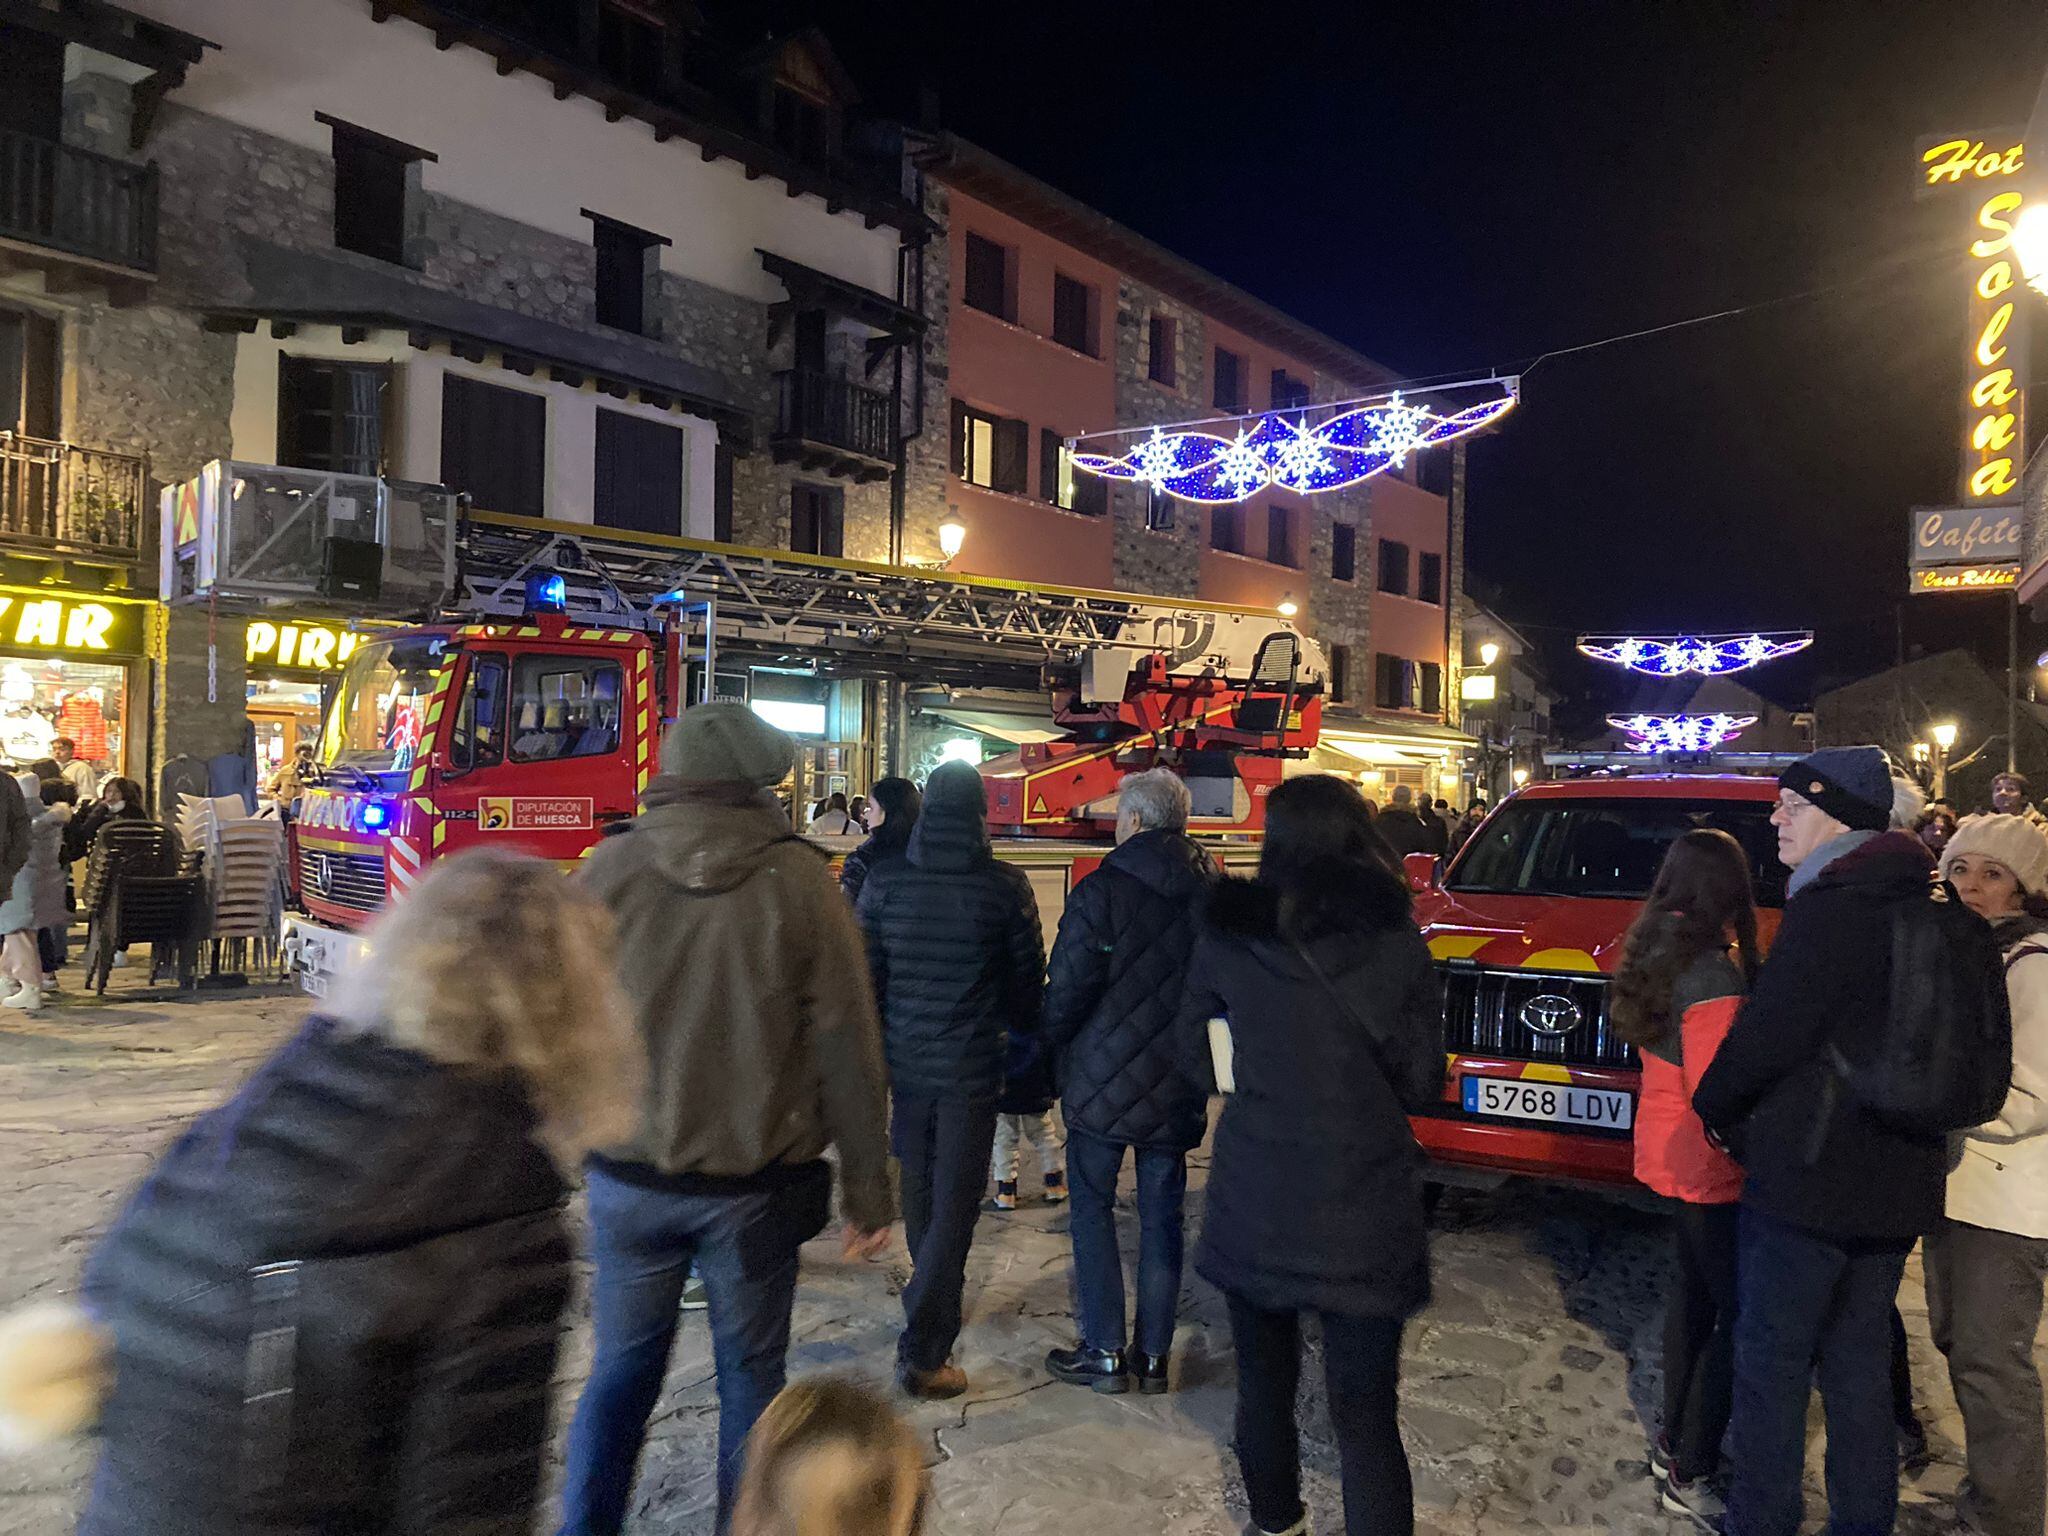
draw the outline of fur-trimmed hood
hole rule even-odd
[[[1295,916],[1305,938],[1337,933],[1376,933],[1412,923],[1412,896],[1402,879],[1380,865],[1329,857],[1310,866],[1305,896],[1298,901]],[[1279,890],[1257,879],[1225,878],[1211,890],[1205,914],[1206,925],[1215,933],[1248,941],[1281,941]]]

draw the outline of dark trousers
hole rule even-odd
[[[2044,1394],[2033,1348],[2043,1309],[2043,1281],[2048,1272],[2048,1241],[1949,1221],[1926,1240],[1923,1253],[1931,1333],[1944,1356],[1965,1427],[1971,1513],[1987,1536],[2040,1536],[2048,1516],[2048,1429],[2044,1429]]]
[[[1325,1314],[1321,1318],[1328,1398],[1339,1449],[1347,1536],[1413,1536],[1412,1482],[1397,1418],[1402,1320]],[[1303,1516],[1296,1411],[1301,1359],[1300,1314],[1292,1311],[1265,1311],[1232,1294],[1228,1303],[1237,1361],[1236,1445],[1255,1527],[1266,1532],[1285,1532]]]
[[[1667,1305],[1664,1326],[1664,1430],[1676,1478],[1689,1483],[1714,1472],[1731,1413],[1737,1297],[1738,1206],[1679,1203],[1673,1222],[1677,1282]]]
[[[1827,1445],[1825,1471],[1831,1536],[1891,1536],[1898,1506],[1898,1455],[1890,1378],[1890,1315],[1908,1250],[1850,1243],[1784,1224],[1748,1205],[1741,1210],[1735,1364],[1733,1474],[1727,1529],[1729,1536],[1795,1536],[1801,1522],[1806,1409],[1816,1372],[1826,1413]]]
[[[1895,1303],[1890,1318],[1890,1379],[1895,1426],[1902,1432],[1923,1433],[1914,1405],[1912,1373],[1908,1339],[1902,1315]]]
[[[728,1523],[746,1435],[783,1385],[800,1246],[817,1228],[801,1213],[812,1197],[796,1189],[718,1196],[681,1195],[643,1187],[592,1167],[586,1179],[594,1258],[593,1314],[596,1353],[570,1431],[563,1498],[563,1536],[613,1536],[624,1524],[649,1416],[659,1398],[678,1321],[683,1289],[693,1267],[705,1285],[719,1400],[718,1525]]]
[[[1067,1153],[1072,1207],[1070,1224],[1082,1346],[1095,1350],[1122,1350],[1127,1343],[1124,1279],[1114,1218],[1115,1190],[1127,1146],[1070,1129]],[[1136,1282],[1136,1349],[1160,1358],[1170,1353],[1183,1270],[1186,1161],[1183,1151],[1136,1148],[1136,1194],[1141,1229]]]
[[[925,1097],[896,1092],[892,1097],[891,1148],[900,1162],[901,1202],[914,1274],[902,1297],[906,1324],[898,1346],[899,1370],[930,1372],[945,1364],[961,1328],[965,1269],[992,1154],[996,1116],[995,1101]]]

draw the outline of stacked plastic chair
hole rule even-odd
[[[250,968],[275,967],[282,912],[285,843],[283,823],[273,814],[251,816],[240,796],[209,797],[181,794],[179,828],[184,847],[185,873],[199,876],[203,887],[203,934],[210,943],[209,978],[223,982],[246,980]]]
[[[179,841],[171,829],[149,820],[115,820],[102,827],[91,848],[80,905],[90,921],[86,949],[88,986],[103,995],[117,954],[140,942],[151,945],[152,962],[149,981],[174,971],[181,988],[194,985],[198,959],[200,878],[179,872]]]

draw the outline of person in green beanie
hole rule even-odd
[[[593,1365],[571,1430],[564,1490],[564,1536],[621,1530],[649,1415],[659,1394],[691,1265],[707,1290],[719,1390],[719,1529],[728,1524],[747,1432],[783,1385],[800,1246],[827,1225],[833,1188],[826,1148],[836,1145],[848,1258],[871,1257],[884,1245],[896,1211],[886,1147],[886,1084],[880,1030],[858,931],[821,855],[795,834],[772,791],[794,764],[795,743],[740,704],[711,703],[688,710],[669,733],[633,833],[601,842],[578,878],[610,907],[619,928],[619,972],[648,1050],[651,1077],[637,1137],[590,1158],[586,1169],[595,1261]]]

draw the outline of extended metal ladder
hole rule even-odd
[[[1204,633],[1216,611],[1198,604],[1175,607],[1110,593],[1038,587],[485,513],[469,512],[461,521],[458,607],[466,613],[513,618],[526,611],[528,577],[560,574],[569,610],[594,625],[656,630],[678,612],[687,620],[692,651],[703,657],[708,675],[720,656],[806,661],[833,675],[1034,688],[1044,663],[1107,642],[1171,647]]]

